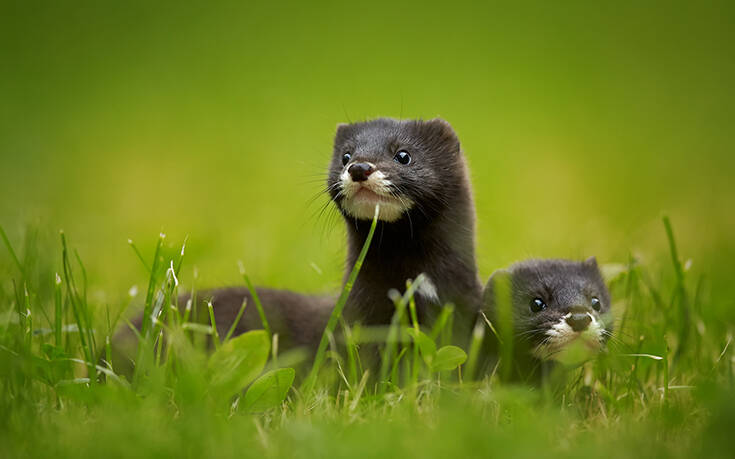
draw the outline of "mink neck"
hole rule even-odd
[[[387,323],[395,310],[393,304],[388,300],[387,293],[390,289],[405,290],[405,281],[423,273],[427,275],[438,293],[438,301],[430,301],[417,295],[420,315],[431,316],[440,308],[426,306],[433,302],[442,305],[450,301],[457,306],[458,314],[465,313],[472,317],[479,305],[482,289],[476,269],[474,239],[474,205],[468,191],[454,195],[452,205],[428,215],[416,209],[410,211],[395,222],[378,221],[372,241],[348,302],[349,312],[363,319],[368,323]],[[345,279],[354,265],[369,233],[371,221],[346,218],[348,245],[348,253]]]

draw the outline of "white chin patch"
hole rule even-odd
[[[563,317],[548,330],[547,330],[545,339],[531,351],[536,358],[543,360],[560,360],[565,352],[573,343],[579,347],[594,352],[601,350],[603,339],[603,325],[590,313],[591,321],[587,329],[580,332],[575,332],[566,320],[570,313]]]
[[[341,184],[341,194],[343,198],[341,205],[342,209],[349,215],[358,219],[370,220],[374,217],[376,204],[380,204],[379,220],[390,222],[396,221],[407,211],[411,209],[413,203],[409,198],[392,196],[390,188],[392,182],[380,171],[376,171],[370,174],[364,182],[354,182],[346,169],[340,176]]]

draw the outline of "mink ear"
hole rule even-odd
[[[443,119],[439,117],[436,117],[426,121],[426,123],[440,129],[449,130],[447,131],[453,132],[453,128],[451,127],[450,123]]]
[[[452,126],[445,120],[437,117],[427,121],[425,123],[432,132],[434,138],[439,142],[443,144],[448,145],[451,150],[459,151],[459,140]]]
[[[592,256],[588,258],[582,263],[586,266],[591,268],[598,269],[598,266],[597,261],[595,256]]]
[[[338,123],[336,127],[335,141],[335,145],[341,142],[341,140],[345,138],[351,126],[350,124],[342,123]]]
[[[336,132],[337,136],[344,133],[350,125],[346,123],[337,123],[336,130]]]

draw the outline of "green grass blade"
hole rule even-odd
[[[230,339],[234,332],[243,314],[247,304],[247,298],[244,298],[240,308],[229,330],[224,339],[225,342]]]
[[[216,349],[220,349],[219,348],[221,344],[220,339],[216,325],[215,316],[214,314],[212,301],[211,300],[207,302],[207,306],[209,314],[210,321],[212,329],[214,345]]]
[[[70,261],[68,247],[64,232],[60,233],[62,245],[62,262],[68,300],[72,307],[72,311],[79,330],[79,336],[82,348],[85,358],[89,365],[93,366],[95,353],[91,348],[92,344],[89,340],[90,327],[86,320],[90,316],[83,310],[86,309],[86,304],[79,294],[74,279]]]
[[[160,232],[151,267],[149,281],[144,308],[143,319],[141,330],[142,336],[147,339],[151,328],[151,315],[153,311],[153,298],[156,288],[158,277],[159,256],[165,235]]]
[[[441,312],[439,316],[432,327],[429,337],[435,341],[440,335],[447,324],[449,319],[453,312],[453,307],[448,304],[443,307]]]
[[[668,216],[663,216],[663,223],[665,228],[669,245],[670,253],[676,276],[676,284],[675,289],[679,307],[678,310],[679,315],[678,320],[679,324],[678,337],[678,343],[673,358],[673,364],[676,364],[687,347],[689,339],[691,325],[688,295],[685,286],[685,280],[684,271],[679,256],[678,251],[674,237],[672,225]]]
[[[502,363],[500,370],[500,375],[504,381],[509,380],[513,369],[514,341],[513,309],[511,293],[511,279],[508,273],[503,272],[496,275],[494,292],[498,330],[503,343],[500,347],[500,356]]]
[[[24,297],[25,317],[26,319],[25,330],[27,342],[26,344],[28,349],[30,350],[32,346],[33,326],[33,319],[31,311],[30,296],[28,290],[27,284],[24,284],[24,291],[23,293]]]
[[[351,327],[345,322],[343,318],[340,318],[344,336],[348,362],[348,370],[350,378],[349,382],[351,386],[357,385],[358,365],[358,350]]]
[[[398,297],[394,300],[396,304],[396,309],[392,318],[389,330],[386,345],[381,360],[381,367],[380,380],[384,382],[392,368],[391,361],[396,351],[398,334],[400,329],[401,321],[403,319],[404,313],[410,301],[414,296],[417,290],[425,280],[425,274],[419,274],[414,282],[408,282],[408,287],[402,297]]]
[[[57,272],[55,276],[54,297],[55,312],[54,321],[54,328],[55,344],[58,348],[62,348],[62,326],[63,320],[62,283],[62,279]]]
[[[412,341],[413,350],[411,372],[411,385],[413,391],[418,380],[418,375],[420,363],[419,354],[419,346],[416,338]],[[415,298],[413,295],[409,302],[409,310],[412,324],[415,335],[418,336],[420,331],[417,314]],[[407,288],[410,288],[410,283],[407,283]]]
[[[332,334],[342,313],[344,307],[367,254],[377,225],[379,212],[379,205],[376,205],[375,214],[369,231],[364,244],[338,300],[331,314],[320,341],[311,370],[304,384],[304,392],[308,393],[312,391],[319,371],[324,360],[325,354],[329,339],[328,337]]]
[[[268,335],[269,339],[272,335],[271,329],[267,320],[266,314],[258,295],[256,290],[253,285],[249,277],[245,271],[244,266],[241,261],[237,264],[239,265],[240,272],[253,299],[256,305],[256,308],[258,312],[264,329]]]
[[[25,270],[22,264],[14,251],[5,231],[1,225],[0,228],[0,237],[2,238],[5,245],[10,254],[13,261],[23,276],[25,277]]]
[[[141,253],[137,247],[134,243],[132,239],[128,239],[128,243],[148,273],[149,275],[152,271],[151,267],[147,264],[147,263]]]
[[[482,343],[484,339],[485,332],[485,328],[482,322],[478,320],[473,330],[468,359],[467,361],[465,373],[465,379],[469,381],[474,380],[477,365],[482,347]]]

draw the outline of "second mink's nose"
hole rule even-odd
[[[579,332],[585,330],[589,325],[591,321],[589,314],[583,313],[573,313],[565,320],[571,327],[574,331]]]
[[[375,169],[373,165],[368,163],[355,163],[349,167],[348,171],[353,181],[358,182],[366,181],[368,177]]]

